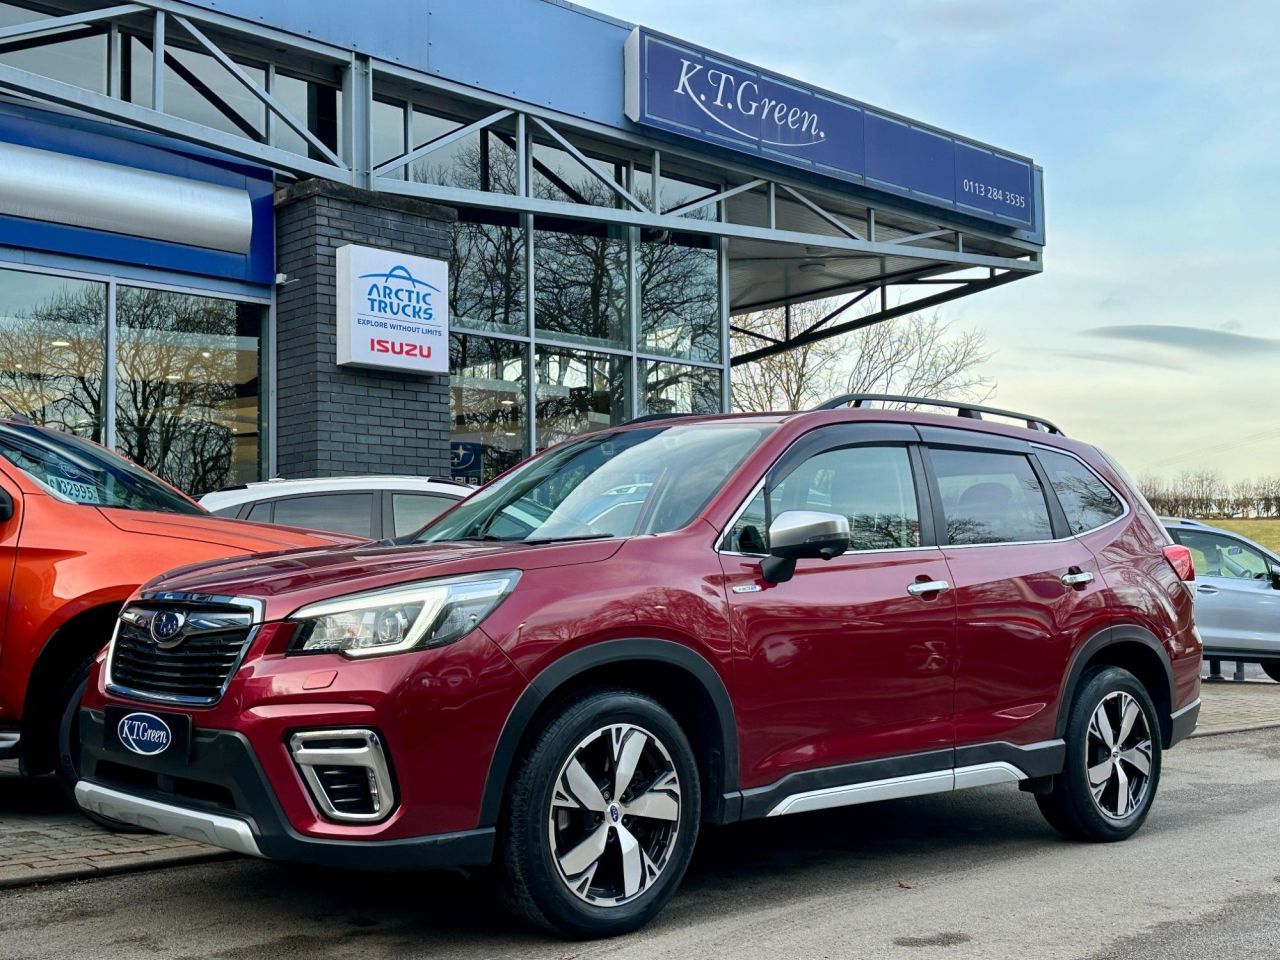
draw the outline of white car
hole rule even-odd
[[[473,488],[457,481],[407,476],[355,476],[313,479],[277,479],[229,487],[204,495],[199,502],[214,515],[336,532],[375,539],[396,538],[412,533],[468,495]]]

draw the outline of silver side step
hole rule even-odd
[[[75,788],[76,801],[86,810],[110,819],[253,856],[262,856],[250,825],[237,818],[184,808],[131,795],[85,781],[79,781]]]
[[[0,760],[6,760],[15,759],[19,756],[20,738],[20,733],[16,731],[4,731],[0,733]]]
[[[994,762],[958,768],[821,789],[791,795],[780,802],[768,813],[770,817],[865,803],[947,792],[955,790],[1019,781],[1029,778],[1026,773],[1014,765],[1004,762]]]

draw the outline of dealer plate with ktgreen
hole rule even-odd
[[[191,738],[191,717],[180,714],[163,713],[112,706],[105,709],[105,721],[104,746],[111,751],[130,753],[143,757],[159,756],[185,760],[188,756]]]

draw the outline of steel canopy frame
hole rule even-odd
[[[1041,272],[1041,247],[988,227],[949,222],[858,190],[819,186],[801,176],[761,169],[662,141],[628,133],[333,46],[173,0],[137,0],[133,3],[47,0],[39,7],[66,10],[66,15],[0,28],[0,53],[9,42],[55,41],[72,29],[105,28],[111,37],[107,95],[0,63],[0,90],[211,148],[295,177],[317,177],[356,187],[457,205],[715,237],[829,251],[838,257],[914,260],[915,266],[868,280],[842,282],[773,302],[752,302],[750,309],[844,293],[881,291],[881,310],[853,321],[828,325],[833,315],[786,340],[731,358],[732,366]],[[265,137],[240,136],[166,113],[164,92],[166,49],[176,43],[211,57],[261,104],[265,114]],[[515,195],[416,182],[404,173],[416,161],[468,135],[501,125],[518,156],[519,184]],[[432,95],[466,105],[477,118],[428,144],[408,142],[402,155],[372,164],[374,93],[413,103]],[[340,79],[343,92],[343,140],[334,151],[282,105],[273,89],[276,63],[319,63]],[[610,189],[616,205],[607,207],[533,196],[534,137],[550,142]],[[122,28],[152,44],[151,109],[122,98],[118,58]],[[694,178],[717,184],[707,195],[663,209],[659,188],[663,166],[699,171]],[[613,183],[590,162],[576,138],[583,137],[616,155],[629,171],[627,184]],[[924,283],[955,283],[953,289],[889,309],[886,287]],[[763,225],[729,221],[726,202],[752,192],[764,193]],[[833,233],[779,225],[780,201],[790,202]],[[648,165],[655,187],[652,209],[634,195],[637,162]],[[274,131],[284,127],[303,139],[312,155],[301,155],[273,145]],[[266,64],[264,87],[243,70],[233,56]],[[938,275],[977,267],[990,273],[982,280],[951,280]],[[219,109],[234,110],[210,90],[201,92]],[[698,216],[710,209],[715,219]]]

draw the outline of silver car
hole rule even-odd
[[[1280,683],[1280,556],[1264,547],[1237,534],[1196,521],[1176,519],[1164,522],[1172,537],[1191,551],[1195,567],[1195,620],[1204,643],[1204,657],[1211,661],[1258,662],[1269,677]]]

